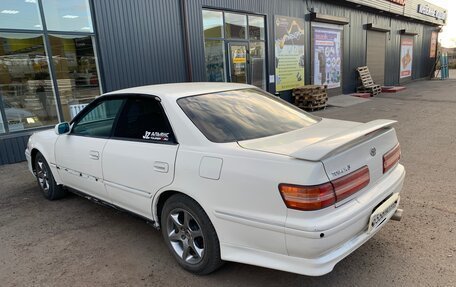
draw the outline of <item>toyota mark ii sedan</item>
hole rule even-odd
[[[30,170],[36,177],[45,198],[53,200],[63,197],[69,190],[85,197],[138,215],[153,223],[161,232],[171,254],[184,269],[197,274],[208,274],[221,266],[223,261],[233,261],[307,275],[318,276],[330,272],[337,263],[367,241],[391,219],[400,220],[402,211],[398,206],[405,173],[404,167],[399,162],[400,148],[392,120],[379,120],[363,123],[320,118],[307,113],[278,98],[250,85],[226,83],[184,83],[137,87],[101,95],[85,108],[69,123],[59,123],[55,129],[34,133],[30,138],[25,152]]]

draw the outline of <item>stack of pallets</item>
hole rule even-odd
[[[308,85],[303,87],[295,88],[293,91],[294,104],[300,108],[308,111],[312,111],[326,108],[328,98],[327,93],[327,85]]]
[[[363,93],[365,92],[370,93],[371,96],[376,96],[380,94],[381,92],[381,86],[374,83],[367,66],[362,66],[364,67],[358,67],[357,70],[359,74],[359,79],[361,80],[362,86],[357,87],[357,92],[359,93]]]

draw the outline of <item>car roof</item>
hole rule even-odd
[[[176,99],[183,97],[195,95],[205,94],[224,91],[241,89],[250,88],[256,88],[250,85],[244,84],[233,83],[217,82],[187,82],[185,83],[181,83],[163,84],[142,86],[119,90],[104,94],[106,95],[127,94],[143,94]]]

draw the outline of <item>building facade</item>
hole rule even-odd
[[[102,93],[134,86],[162,83],[192,81],[225,81],[250,83],[290,101],[292,88],[306,84],[327,84],[331,95],[354,92],[358,84],[356,67],[367,65],[376,83],[383,85],[396,85],[429,76],[434,65],[439,27],[445,24],[446,11],[422,0],[376,0],[326,1],[306,0],[143,0],[2,0],[0,4],[0,165],[24,160],[23,152],[29,135],[35,131],[48,128],[61,121],[68,121],[89,102]]]

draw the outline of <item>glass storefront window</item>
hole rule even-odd
[[[52,51],[53,59],[60,99],[65,120],[69,121],[86,105],[93,100],[96,96],[100,95],[100,90],[97,65],[97,61],[95,55],[93,41],[91,36],[75,36],[49,35]]]
[[[0,33],[0,93],[3,106],[3,112],[7,120],[7,125],[10,132],[18,131],[41,126],[54,124],[58,122],[52,83],[50,76],[48,61],[44,48],[43,36],[32,34],[22,34]]]
[[[221,82],[225,81],[234,82],[239,82],[251,84],[266,90],[265,27],[265,17],[261,16],[222,11],[208,10],[203,9],[202,13],[203,19],[203,29],[205,49],[206,75],[208,81],[215,82]]]
[[[0,29],[17,29],[38,30],[42,30],[38,3],[37,0],[0,0]]]
[[[223,16],[222,12],[209,10],[203,10],[203,21],[204,37],[207,38],[222,38],[223,36]]]
[[[239,39],[245,39],[246,37],[246,28],[247,24],[246,15],[231,13],[225,13],[225,18],[226,38]]]
[[[224,42],[220,40],[205,40],[205,50],[206,70],[207,80],[213,82],[225,82],[225,65]]]
[[[264,40],[264,18],[261,16],[250,16],[249,14],[248,18],[249,22],[249,38],[252,40]]]
[[[88,0],[42,0],[47,28],[48,30],[55,31],[68,31],[89,32],[93,32],[93,28],[91,19],[90,8]]]

